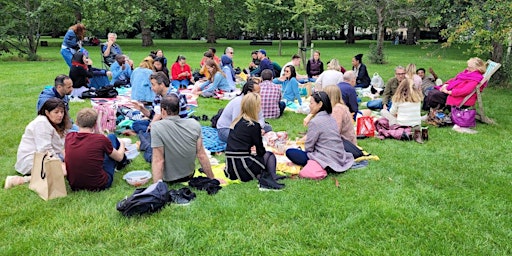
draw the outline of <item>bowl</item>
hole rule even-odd
[[[127,181],[128,184],[138,187],[143,185],[147,183],[152,177],[152,173],[146,170],[137,170],[135,171],[131,171],[127,173],[123,176],[123,179]]]

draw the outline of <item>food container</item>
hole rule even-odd
[[[128,184],[138,187],[143,185],[147,183],[152,177],[152,175],[149,171],[145,170],[135,170],[137,171],[133,171],[126,173],[123,177],[123,179],[127,181]]]

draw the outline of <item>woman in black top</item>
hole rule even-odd
[[[226,153],[226,165],[225,174],[230,179],[236,179],[244,182],[259,178],[260,189],[280,189],[285,186],[275,182],[276,174],[276,159],[274,154],[266,150],[263,144],[261,132],[261,127],[258,121],[258,114],[260,110],[261,102],[261,97],[258,93],[249,92],[242,98],[241,111],[240,115],[233,121],[227,142]]]

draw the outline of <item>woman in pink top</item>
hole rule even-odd
[[[353,144],[357,146],[357,142],[352,115],[347,106],[343,102],[341,98],[341,92],[338,86],[334,85],[330,85],[326,87],[325,86],[324,90],[330,98],[332,107],[332,113],[331,115],[335,120],[338,126],[340,135],[342,139],[349,141]]]

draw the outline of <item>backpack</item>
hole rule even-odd
[[[167,185],[162,181],[153,184],[146,188],[139,188],[135,190],[131,196],[124,199],[120,201],[116,204],[116,209],[124,215],[128,217],[156,212],[162,209],[169,201],[169,191]]]
[[[116,128],[116,124],[117,118],[116,114],[117,112],[117,108],[115,105],[111,104],[105,104],[99,103],[95,105],[94,104],[94,109],[98,112],[97,127],[97,131],[95,132],[101,133],[105,131],[106,130],[108,130],[108,132],[114,132]]]
[[[118,93],[116,89],[115,89],[113,85],[109,85],[107,86],[103,86],[96,90],[96,94],[98,98],[113,98],[117,97]]]
[[[220,117],[224,109],[225,108],[220,108],[217,113],[217,114],[212,117],[211,120],[211,125],[213,128],[217,128],[217,124],[218,120]]]

